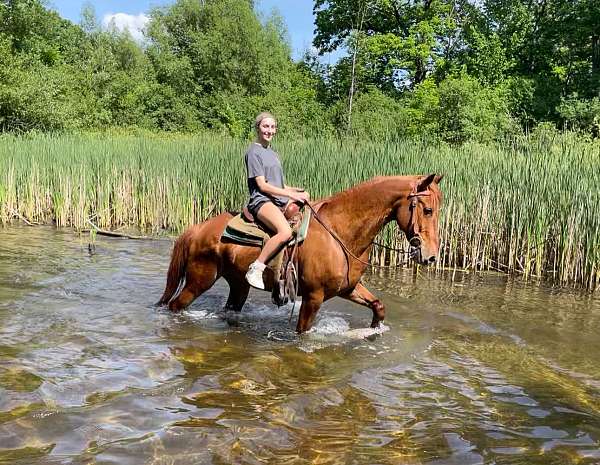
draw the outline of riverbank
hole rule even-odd
[[[439,266],[447,268],[494,270],[596,289],[600,282],[600,217],[596,214],[600,200],[600,145],[553,133],[503,144],[489,145],[467,144],[460,147],[419,142],[342,142],[333,139],[303,140],[278,140],[276,147],[282,155],[289,183],[306,187],[316,199],[350,187],[375,175],[445,173],[441,186],[445,197],[439,232],[443,241]],[[247,143],[243,141],[208,134],[167,138],[133,135],[76,134],[68,135],[3,136],[0,140],[0,222],[5,224],[14,219],[87,229],[91,223],[103,229],[133,228],[148,234],[177,234],[190,224],[199,222],[223,210],[239,210],[245,201],[246,193],[242,158]],[[392,247],[401,247],[404,240],[391,225],[382,232],[381,242]],[[374,251],[375,262],[395,262],[401,258],[384,249]]]

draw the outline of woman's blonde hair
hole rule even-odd
[[[260,112],[255,119],[254,127],[256,132],[258,133],[259,127],[262,121],[267,118],[270,118],[274,120],[277,125],[277,121],[276,119],[271,113],[267,112]]]

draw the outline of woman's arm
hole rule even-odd
[[[284,188],[280,188],[272,185],[266,182],[264,176],[256,176],[255,178],[257,186],[261,192],[267,195],[272,196],[281,196],[288,197],[295,201],[299,201],[303,202],[309,200],[308,194],[304,191],[296,188],[285,186]]]
[[[300,192],[304,192],[305,190],[305,189],[297,187],[287,186],[289,185],[284,185],[284,188],[290,190]]]

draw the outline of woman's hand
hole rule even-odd
[[[309,193],[303,190],[295,189],[290,189],[289,192],[288,197],[292,200],[296,202],[298,202],[302,204],[307,203],[310,199]]]

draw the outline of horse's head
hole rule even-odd
[[[439,250],[438,220],[442,197],[438,184],[444,175],[431,174],[425,177],[420,177],[413,186],[411,191],[398,202],[395,214],[398,225],[405,233],[410,244],[411,257],[419,263],[424,265],[433,264],[436,260]]]

